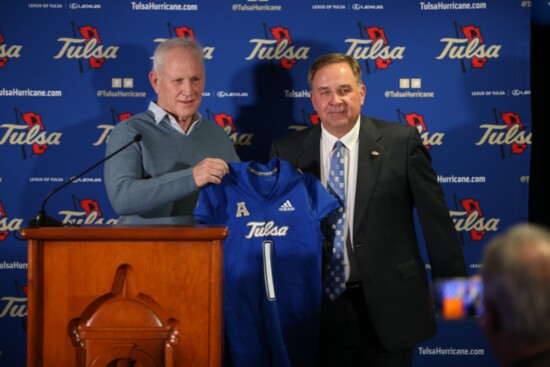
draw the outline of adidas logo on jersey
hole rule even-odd
[[[295,211],[295,209],[292,205],[290,201],[291,200],[287,200],[279,207],[279,211]]]

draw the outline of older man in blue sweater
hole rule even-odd
[[[157,46],[153,58],[153,69],[148,77],[158,97],[156,102],[150,102],[149,109],[117,124],[109,136],[106,155],[111,154],[132,140],[138,133],[143,138],[105,162],[105,183],[110,202],[119,216],[119,223],[130,224],[191,224],[200,188],[209,183],[219,184],[222,177],[230,171],[226,162],[237,162],[239,158],[226,132],[214,122],[204,119],[198,111],[205,85],[205,70],[202,46],[190,39],[173,38]]]

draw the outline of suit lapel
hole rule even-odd
[[[358,165],[354,220],[353,229],[354,235],[357,230],[365,214],[377,180],[384,157],[384,146],[378,142],[383,137],[369,118],[362,116],[359,137],[359,150]]]
[[[301,147],[302,153],[298,159],[297,163],[299,168],[304,172],[312,173],[314,175],[318,178],[320,178],[321,171],[320,170],[320,147],[321,129],[320,124],[311,129],[302,142]]]
[[[361,221],[365,214],[377,180],[384,157],[384,146],[378,141],[382,138],[381,134],[368,117],[362,116],[360,121],[359,144],[359,152],[354,219],[353,229],[354,235]],[[300,147],[302,152],[297,161],[298,166],[302,171],[311,173],[320,179],[320,149],[321,127],[318,125],[311,129],[302,142]]]

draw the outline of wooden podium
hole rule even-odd
[[[28,312],[27,367],[41,366],[116,367],[125,366],[146,367],[221,366],[222,344],[222,242],[227,236],[227,227],[199,226],[160,226],[148,227],[126,226],[107,226],[101,227],[26,228],[21,231],[23,237],[28,240]]]

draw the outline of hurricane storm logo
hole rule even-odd
[[[521,155],[532,142],[532,134],[527,132],[524,128],[524,125],[521,120],[520,115],[514,112],[500,112],[493,108],[493,112],[495,124],[483,124],[479,127],[485,131],[480,139],[475,145],[482,145],[486,144],[499,146],[502,159],[515,155]],[[509,145],[509,149],[505,148]]]
[[[63,57],[70,59],[78,59],[80,73],[94,69],[100,69],[105,62],[109,59],[116,59],[119,47],[115,46],[110,46],[104,47],[97,28],[89,25],[80,26],[73,22],[71,22],[73,37],[62,37],[57,40],[63,43],[61,49],[53,59],[59,59]],[[84,61],[87,61],[88,66],[85,71]]]
[[[48,134],[46,130],[40,114],[33,112],[21,112],[17,109],[15,109],[16,124],[2,124],[0,128],[5,129],[4,133],[0,138],[0,145],[7,143],[11,145],[20,145],[24,160],[29,156],[25,146],[30,146],[32,155],[43,155],[51,145],[59,145],[62,133],[52,133]]]
[[[307,126],[312,126],[319,125],[321,122],[319,115],[316,113],[311,114],[307,114],[303,109],[302,112],[302,116],[304,121],[304,125]]]
[[[0,31],[0,68],[3,68],[8,61],[9,60],[7,56],[5,39],[4,38],[3,34]]]
[[[27,131],[31,131],[33,130],[44,131],[45,129],[40,115],[33,112],[28,112],[26,113],[21,113],[22,119],[27,125]],[[41,155],[45,152],[49,145],[45,144],[32,143],[32,153],[35,154]]]
[[[377,26],[370,26],[366,27],[359,22],[359,27],[360,39],[350,38],[344,41],[351,44],[345,54],[359,60],[365,60],[366,74],[371,74],[371,66],[368,60],[374,60],[374,70],[387,70],[394,60],[401,60],[404,56],[405,47],[398,46],[394,47],[390,46],[386,33],[384,28]]]
[[[180,26],[178,27],[174,26],[170,23],[168,23],[170,37],[174,37],[173,33],[174,33],[176,37],[183,38],[190,38],[194,40],[195,41],[197,41],[196,37],[192,28],[185,26]]]
[[[242,146],[250,146],[253,138],[253,134],[249,133],[241,133],[238,129],[233,119],[233,116],[226,113],[211,113],[211,111],[207,110],[208,118],[210,120],[214,120],[217,124],[223,128],[228,135],[235,148],[237,149]]]
[[[81,207],[86,213],[86,217],[90,216],[93,212],[97,213],[98,218],[99,217],[103,217],[97,201],[90,199],[82,199],[84,200],[79,200],[79,203]]]
[[[118,112],[114,109],[111,109],[111,114],[114,125],[115,124],[119,122],[123,121],[131,117],[132,117],[132,113],[128,112]]]
[[[418,130],[424,145],[426,149],[430,149],[434,146],[441,146],[443,143],[443,139],[445,134],[440,132],[434,133],[430,133],[424,119],[424,116],[415,112],[409,113],[404,113],[398,110],[398,118],[400,122],[404,122]]]
[[[499,57],[501,45],[488,45],[486,44],[479,27],[472,25],[462,26],[455,22],[455,30],[456,38],[445,37],[440,40],[444,45],[444,50],[435,58],[439,60],[446,58],[460,60],[462,73],[467,73],[466,59],[470,61],[470,72],[477,69],[482,69],[490,59]]]
[[[271,27],[264,23],[264,33],[265,39],[251,39],[250,43],[255,44],[254,48],[250,54],[244,60],[251,60],[256,58],[260,60],[269,60],[273,66],[274,60],[279,60],[280,68],[287,70],[292,69],[298,60],[304,60],[308,59],[309,47],[295,47],[293,40],[288,29],[281,26]],[[274,39],[269,39],[270,34]]]
[[[473,241],[477,242],[482,240],[489,231],[498,231],[498,226],[501,220],[497,218],[486,218],[482,210],[480,203],[478,200],[471,198],[461,199],[454,195],[455,205],[455,211],[451,211],[451,215],[457,231],[460,235],[461,244],[466,244],[466,240],[464,237],[464,233],[469,233],[469,242]]]

